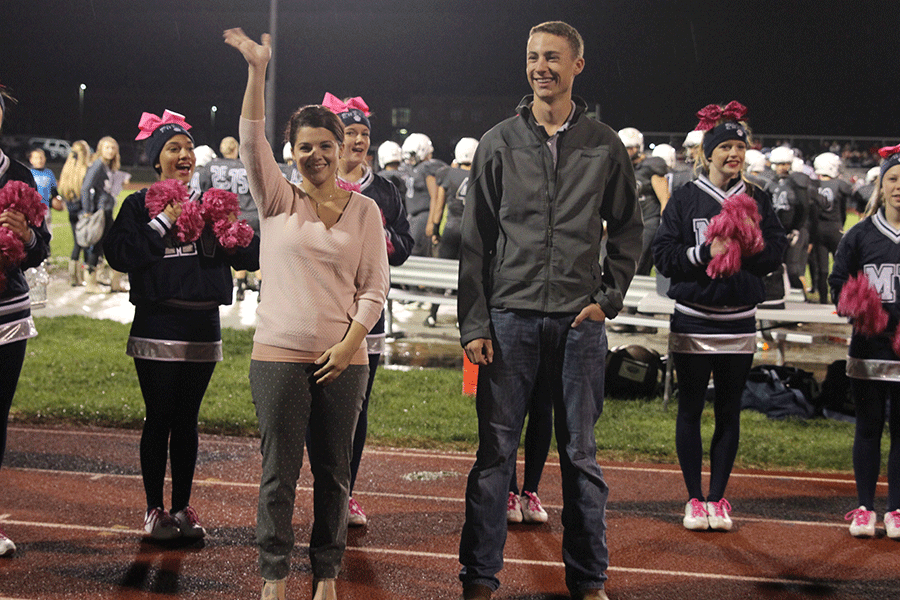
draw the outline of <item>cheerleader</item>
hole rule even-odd
[[[876,486],[881,462],[881,441],[886,415],[889,424],[890,438],[887,511],[884,515],[884,524],[888,538],[900,538],[900,364],[897,328],[900,317],[900,287],[896,281],[900,270],[900,146],[880,150],[886,159],[881,166],[874,193],[865,217],[845,234],[838,245],[833,268],[828,280],[832,295],[842,314],[847,314],[843,307],[850,298],[841,299],[841,293],[850,278],[863,273],[877,305],[880,296],[880,305],[884,312],[881,333],[874,331],[862,332],[861,319],[856,319],[848,351],[847,372],[856,409],[855,435],[852,453],[859,507],[845,515],[850,522],[850,534],[857,537],[871,537],[875,535],[876,515],[874,511]],[[862,316],[870,317],[874,312],[870,306]]]
[[[111,268],[129,273],[130,300],[136,309],[125,353],[133,357],[146,411],[140,446],[140,461],[147,506],[143,526],[144,533],[152,539],[201,538],[206,534],[195,511],[189,504],[198,449],[198,411],[216,363],[222,359],[219,305],[232,304],[231,268],[253,270],[258,269],[259,237],[254,235],[249,246],[226,249],[218,241],[210,226],[205,226],[195,242],[179,242],[174,225],[182,211],[179,204],[171,203],[151,219],[147,188],[127,196],[105,240],[104,251]],[[137,139],[147,139],[146,153],[162,181],[175,180],[189,186],[195,167],[194,144],[183,116],[166,111],[162,119],[144,112]],[[172,494],[170,511],[164,509],[163,492],[167,460],[171,462]]]
[[[337,114],[344,125],[344,142],[338,165],[338,177],[352,185],[358,185],[362,194],[374,200],[380,209],[385,221],[385,231],[388,241],[388,263],[393,266],[402,265],[410,255],[414,243],[404,203],[397,188],[387,179],[373,172],[366,161],[370,144],[370,130],[369,109],[360,96],[343,101],[326,92],[322,104]],[[353,495],[356,480],[367,433],[367,410],[376,372],[385,344],[385,314],[383,310],[380,319],[366,336],[369,370],[365,395],[354,435],[349,494],[349,526],[359,527],[367,525],[367,515]]]
[[[698,130],[704,130],[699,158],[702,174],[694,181],[675,191],[662,216],[662,221],[652,246],[657,271],[672,280],[668,295],[677,302],[671,319],[670,352],[674,359],[679,389],[676,447],[688,495],[683,524],[689,530],[731,530],[731,506],[724,496],[739,443],[741,396],[756,347],[756,305],[766,299],[762,277],[776,269],[781,262],[787,241],[768,194],[742,178],[749,131],[743,119],[747,109],[735,101],[724,107],[710,105],[700,111]],[[759,231],[765,246],[739,258],[739,269],[730,276],[707,272],[713,258],[725,254],[736,239],[717,237],[708,240],[705,233],[712,219],[722,211],[725,201],[743,195],[752,197],[760,216]],[[702,494],[701,477],[703,454],[700,425],[710,373],[714,383],[715,428],[710,450],[710,481],[708,494]]]
[[[39,266],[49,255],[50,233],[45,220],[40,227],[29,224],[21,212],[13,210],[0,211],[0,227],[7,228],[20,238],[24,246],[25,258],[20,264],[11,266],[4,272],[5,283],[0,285],[0,466],[5,452],[7,426],[9,413],[25,357],[27,339],[37,335],[31,313],[31,304],[28,293],[29,289],[23,271],[28,268]],[[0,188],[13,181],[20,181],[37,190],[30,168],[19,162],[11,159],[0,149]],[[0,557],[15,554],[15,543],[0,529]],[[6,90],[0,85],[0,129],[4,120]]]

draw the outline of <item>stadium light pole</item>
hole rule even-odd
[[[210,145],[214,147],[215,135],[215,122],[217,110],[217,105],[212,105],[210,109]]]
[[[78,137],[83,139],[83,123],[84,101],[84,97],[86,86],[83,82],[79,86],[79,104],[78,127]]]
[[[278,0],[270,0],[270,7],[269,32],[271,39],[271,57],[268,66],[268,78],[266,84],[266,98],[265,102],[266,120],[266,136],[274,153],[276,148],[276,137],[275,128],[276,120],[275,107],[276,87],[275,82],[276,78],[277,34],[277,12]],[[276,152],[276,156],[280,156],[280,153]]]

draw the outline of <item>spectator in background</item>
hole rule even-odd
[[[58,187],[59,192],[68,212],[73,242],[73,247],[68,264],[69,284],[74,287],[83,284],[84,276],[84,262],[82,262],[82,253],[85,263],[87,258],[87,249],[81,248],[78,244],[75,232],[77,221],[82,208],[81,197],[81,191],[85,175],[89,166],[90,148],[85,140],[76,140],[73,144],[61,171]]]
[[[237,139],[231,136],[227,136],[221,140],[219,148],[220,157],[216,157],[209,161],[201,171],[199,185],[201,194],[212,188],[230,191],[237,195],[240,208],[240,218],[246,220],[255,233],[259,236],[260,230],[258,208],[251,195],[245,167],[239,157],[239,144]],[[235,273],[237,287],[234,298],[239,301],[243,300],[247,289],[259,292],[259,286],[260,276],[258,270],[254,275],[256,282],[248,282],[248,272],[244,269]]]
[[[48,207],[47,217],[48,225],[51,221],[51,213],[50,208],[59,211],[63,209],[64,205],[58,194],[56,178],[52,170],[46,167],[46,155],[43,149],[35,148],[29,154],[29,160],[31,172],[43,201]]]
[[[406,208],[414,243],[412,254],[418,256],[432,256],[433,247],[431,239],[426,233],[431,206],[436,200],[438,187],[436,177],[437,172],[447,165],[442,161],[433,158],[433,148],[431,140],[426,134],[412,133],[407,137],[402,146],[402,153],[410,168],[406,176]]]
[[[118,144],[114,138],[107,136],[100,139],[83,182],[81,191],[82,213],[93,213],[99,210],[104,212],[104,231],[100,241],[87,250],[87,261],[86,292],[97,293],[101,292],[98,282],[98,265],[103,256],[103,242],[113,224],[113,212],[116,202],[116,197],[121,190],[121,178],[116,174],[120,171],[121,161]],[[113,269],[110,281],[110,291],[115,292],[126,291],[121,282],[122,273]]]
[[[669,170],[664,160],[658,157],[647,157],[644,152],[643,133],[632,127],[628,127],[617,132],[631,157],[637,183],[637,193],[643,220],[642,252],[637,268],[636,275],[649,275],[653,266],[651,245],[660,221],[660,216],[669,198],[668,182],[666,178]]]
[[[393,183],[398,190],[402,198],[406,198],[406,183],[403,171],[401,169],[403,164],[401,146],[395,142],[391,141],[385,141],[379,147],[377,153],[378,162],[380,170],[377,174]]]
[[[869,169],[866,174],[865,178],[859,182],[852,194],[851,208],[858,214],[861,215],[865,213],[876,186],[876,182],[879,176],[880,170],[877,166]]]
[[[829,304],[828,291],[829,258],[834,256],[843,235],[848,205],[853,190],[849,183],[839,178],[841,163],[840,157],[830,152],[826,152],[816,157],[813,166],[816,174],[819,178],[817,187],[811,192],[810,239],[812,247],[810,258],[811,283],[813,288],[818,294],[818,301],[822,304]],[[836,298],[831,301],[836,303]]]
[[[460,140],[455,147],[455,154],[454,166],[446,166],[440,169],[436,175],[438,186],[437,196],[430,210],[426,233],[436,248],[438,257],[458,261],[461,235],[460,229],[472,158],[479,142],[475,139],[467,137]],[[436,327],[439,303],[432,303],[424,324],[429,327]]]

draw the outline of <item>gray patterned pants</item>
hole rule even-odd
[[[310,465],[314,478],[313,508],[314,515],[309,552],[314,578],[333,578],[337,576],[346,545],[350,472],[353,436],[364,397],[369,365],[351,365],[331,384],[323,387],[314,383],[312,373],[320,367],[307,363],[280,363],[251,360],[249,378],[261,434],[262,469],[257,514],[257,538],[261,576],[272,581],[287,577],[294,538],[292,523],[296,485],[302,463],[307,424],[316,462]]]

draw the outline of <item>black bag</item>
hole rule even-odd
[[[661,376],[665,373],[659,353],[654,350],[637,345],[629,345],[612,348],[607,355],[605,381],[606,395],[623,398],[652,397],[659,394],[661,383]]]
[[[822,385],[822,392],[819,398],[818,403],[827,417],[847,420],[843,418],[855,418],[855,404],[850,391],[850,381],[846,373],[846,360],[833,361],[827,368],[825,379]]]
[[[779,374],[777,370],[770,365],[761,365],[752,368],[747,379],[741,400],[741,408],[755,410],[764,414],[773,419],[782,419],[793,416],[805,419],[813,417],[817,411],[800,390],[789,387]]]

